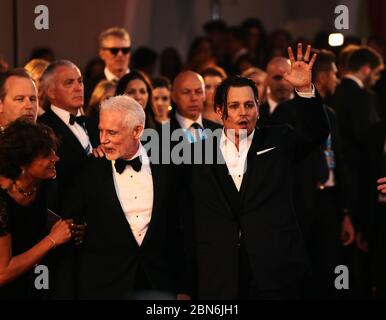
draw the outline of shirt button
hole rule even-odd
[[[138,218],[138,215],[135,217]]]
[[[137,196],[133,197],[136,199],[137,199]]]
[[[237,176],[240,178],[241,178],[241,175]]]
[[[141,234],[138,235],[141,236]]]
[[[133,178],[132,174],[130,177]]]

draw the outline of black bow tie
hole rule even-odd
[[[127,165],[131,165],[134,171],[138,172],[141,170],[142,164],[140,157],[141,156],[139,156],[131,160],[129,160],[117,159],[115,162],[115,167],[116,171],[121,175]]]
[[[69,123],[70,125],[74,125],[75,122],[82,126],[86,125],[85,124],[86,117],[84,116],[76,116],[72,114],[70,114],[70,118]]]

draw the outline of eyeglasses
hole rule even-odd
[[[126,54],[130,53],[131,49],[131,47],[115,47],[109,48],[105,47],[101,49],[105,50],[110,51],[110,53],[114,55],[114,56],[118,54],[120,50],[123,54],[127,55]]]

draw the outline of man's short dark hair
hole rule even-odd
[[[151,79],[153,89],[160,88],[165,88],[171,91],[171,84],[170,80],[166,77],[162,76],[158,76]]]
[[[29,73],[23,68],[16,68],[0,73],[0,101],[2,101],[6,95],[6,91],[5,86],[7,79],[13,76],[17,77],[24,78],[31,80],[33,83],[33,80]]]
[[[258,91],[256,86],[253,80],[244,77],[238,76],[231,76],[220,83],[216,90],[214,100],[214,106],[215,112],[217,107],[221,109],[226,120],[228,116],[227,97],[230,87],[250,87],[253,91],[255,103],[258,104]]]
[[[335,63],[336,59],[335,54],[331,51],[323,49],[321,50],[316,50],[315,48],[311,54],[312,57],[315,52],[317,54],[317,58],[313,66],[312,71],[312,78],[314,82],[315,80],[317,75],[322,72],[327,72],[331,70],[332,68],[333,63]]]
[[[367,46],[362,46],[357,50],[353,51],[350,55],[348,59],[348,70],[355,72],[362,68],[364,66],[368,64],[371,68],[371,69],[375,69],[381,65],[383,64],[383,60],[381,56],[378,52],[371,48]]]
[[[40,123],[35,123],[27,119],[19,118],[8,125],[0,136],[0,175],[10,179],[16,179],[20,174],[22,170],[21,167],[31,163],[40,156],[47,157],[52,150],[56,150],[58,145],[58,140],[50,127]]]

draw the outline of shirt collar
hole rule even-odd
[[[255,129],[246,137],[240,137],[239,146],[242,145],[243,145],[244,140],[246,139],[247,144],[246,145],[248,148],[249,149],[253,139],[255,131]],[[220,146],[225,146],[231,143],[234,145],[234,143],[225,133],[225,129],[223,129],[222,134],[220,140]]]
[[[105,66],[104,72],[105,76],[108,81],[119,81],[119,78],[114,74],[106,67]],[[129,69],[127,69],[126,74],[130,73],[129,72]]]
[[[70,118],[71,113],[67,111],[54,105],[51,105],[51,109],[64,123],[69,124]],[[80,109],[78,109],[76,116],[80,116],[82,115]]]
[[[194,123],[198,123],[201,127],[201,128],[205,128],[203,126],[202,116],[201,113],[196,121],[195,121],[185,117],[178,113],[178,111],[176,111],[175,115],[176,119],[180,125],[183,129],[189,130],[192,124]]]
[[[350,79],[354,81],[359,87],[363,89],[364,87],[363,81],[354,75],[352,74],[348,74],[343,77],[349,79]]]

